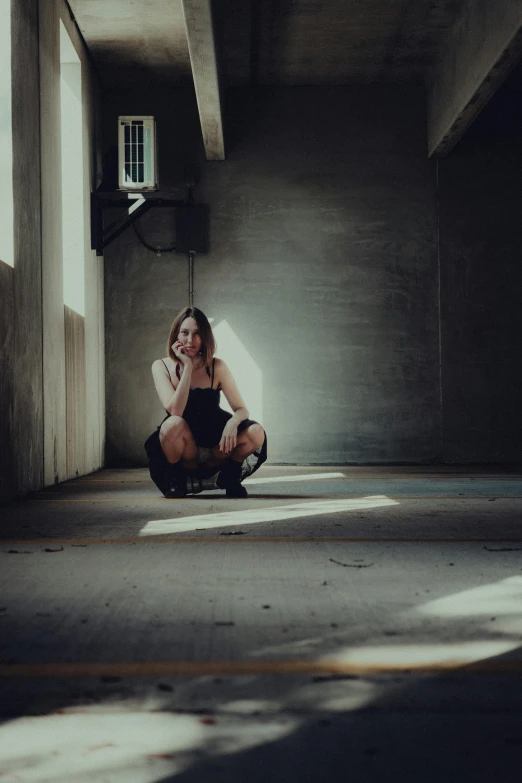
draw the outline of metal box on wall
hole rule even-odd
[[[158,186],[157,165],[156,126],[154,116],[118,116],[118,189],[131,191],[146,190],[156,190]]]

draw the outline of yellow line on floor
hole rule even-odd
[[[155,544],[221,543],[399,543],[478,543],[487,544],[510,543],[522,543],[522,538],[518,537],[487,538],[481,537],[456,538],[446,537],[381,537],[377,538],[363,537],[336,537],[332,536],[318,537],[249,537],[247,533],[242,536],[226,533],[217,537],[203,536],[180,537],[176,538],[168,536],[101,538],[79,538],[65,539],[53,538],[32,540],[28,539],[0,539],[0,547],[15,546],[44,546],[71,545],[82,546],[91,545],[136,543]]]
[[[458,662],[444,662],[420,665],[404,664],[383,664],[347,663],[323,660],[225,660],[216,661],[116,662],[112,663],[90,662],[0,665],[0,678],[12,678],[139,677],[223,675],[277,675],[316,674],[331,675],[428,674],[453,673],[458,674],[522,674],[522,660],[483,661],[466,663]]]

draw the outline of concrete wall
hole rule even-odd
[[[522,458],[521,436],[522,427],[520,347],[522,343],[522,248],[519,218],[522,212],[522,64],[512,74],[448,158],[439,161],[440,222],[442,366],[444,459],[449,462],[520,462]]]
[[[297,88],[229,94],[225,111],[227,159],[224,163],[202,163],[194,99],[172,89],[161,94],[107,96],[104,114],[106,149],[116,142],[117,113],[155,114],[160,128],[160,185],[182,186],[184,168],[198,170],[200,180],[195,196],[211,206],[211,253],[196,258],[195,303],[219,324],[225,319],[261,372],[264,402],[262,420],[269,436],[270,461],[317,463],[356,462],[429,462],[441,459],[440,420],[437,231],[434,161],[427,160],[424,97],[422,90],[371,88]],[[186,260],[179,256],[149,254],[129,230],[105,250],[108,458],[112,464],[144,464],[143,440],[161,419],[163,413],[152,383],[150,363],[165,354],[165,342],[173,315],[187,303]],[[173,241],[172,216],[151,214],[138,225],[150,243]]]
[[[14,211],[14,268],[7,267],[1,261],[0,316],[2,359],[0,434],[2,438],[2,458],[0,464],[0,498],[13,497],[80,473],[86,473],[102,466],[104,433],[103,360],[103,266],[89,248],[89,192],[96,175],[94,159],[94,119],[95,88],[88,57],[65,3],[61,0],[21,0],[12,4],[13,179]],[[85,259],[86,310],[83,346],[74,352],[72,373],[76,378],[82,367],[87,368],[84,410],[83,442],[75,444],[76,454],[81,454],[73,469],[67,470],[67,429],[65,395],[66,366],[65,345],[65,313],[62,282],[61,228],[60,117],[59,80],[60,74],[59,29],[60,18],[67,28],[82,62],[84,115],[84,219],[87,230],[84,247]]]
[[[11,6],[12,93],[17,97],[12,103],[14,238],[14,268],[0,262],[0,329],[2,353],[0,424],[0,498],[9,498],[18,488],[26,491],[42,486],[43,417],[41,270],[40,223],[40,160],[38,76],[38,21],[37,4],[32,0],[21,0]]]
[[[106,405],[107,416],[106,465],[143,465],[142,443],[163,416],[153,385],[150,367],[154,359],[165,355],[165,346],[173,317],[187,302],[187,263],[184,257],[169,253],[159,257],[143,248],[131,227],[104,250],[105,274],[104,283],[105,305]],[[122,115],[156,115],[161,188],[168,188],[171,198],[185,198],[184,179],[199,169],[202,152],[194,94],[180,90],[174,92],[150,88],[146,93],[103,93],[104,160],[112,158],[117,150],[117,116]],[[147,243],[169,247],[175,242],[174,209],[167,208],[148,213],[136,224]],[[104,166],[104,189],[113,190],[117,187],[117,168],[108,164]],[[107,225],[122,216],[119,210],[108,210],[104,216]]]

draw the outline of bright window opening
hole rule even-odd
[[[212,326],[218,347],[217,355],[224,360],[231,372],[245,401],[249,414],[249,418],[262,423],[263,419],[262,372],[251,355],[226,320],[222,320],[217,326]],[[231,411],[226,399],[222,394],[220,404],[223,409]]]
[[[63,285],[64,289],[64,303],[81,315],[85,315],[84,254],[85,243],[84,230],[84,186],[82,126],[83,126],[82,107],[81,64],[70,38],[62,22],[60,22],[60,75],[61,119],[62,197]]]
[[[12,135],[12,98],[11,75],[11,0],[0,0],[0,75],[0,222],[0,259],[4,262],[13,267],[14,263],[13,182]]]

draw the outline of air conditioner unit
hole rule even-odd
[[[118,123],[119,189],[131,191],[146,190],[154,190],[158,189],[156,142],[156,129],[154,117],[150,116],[118,116]]]

